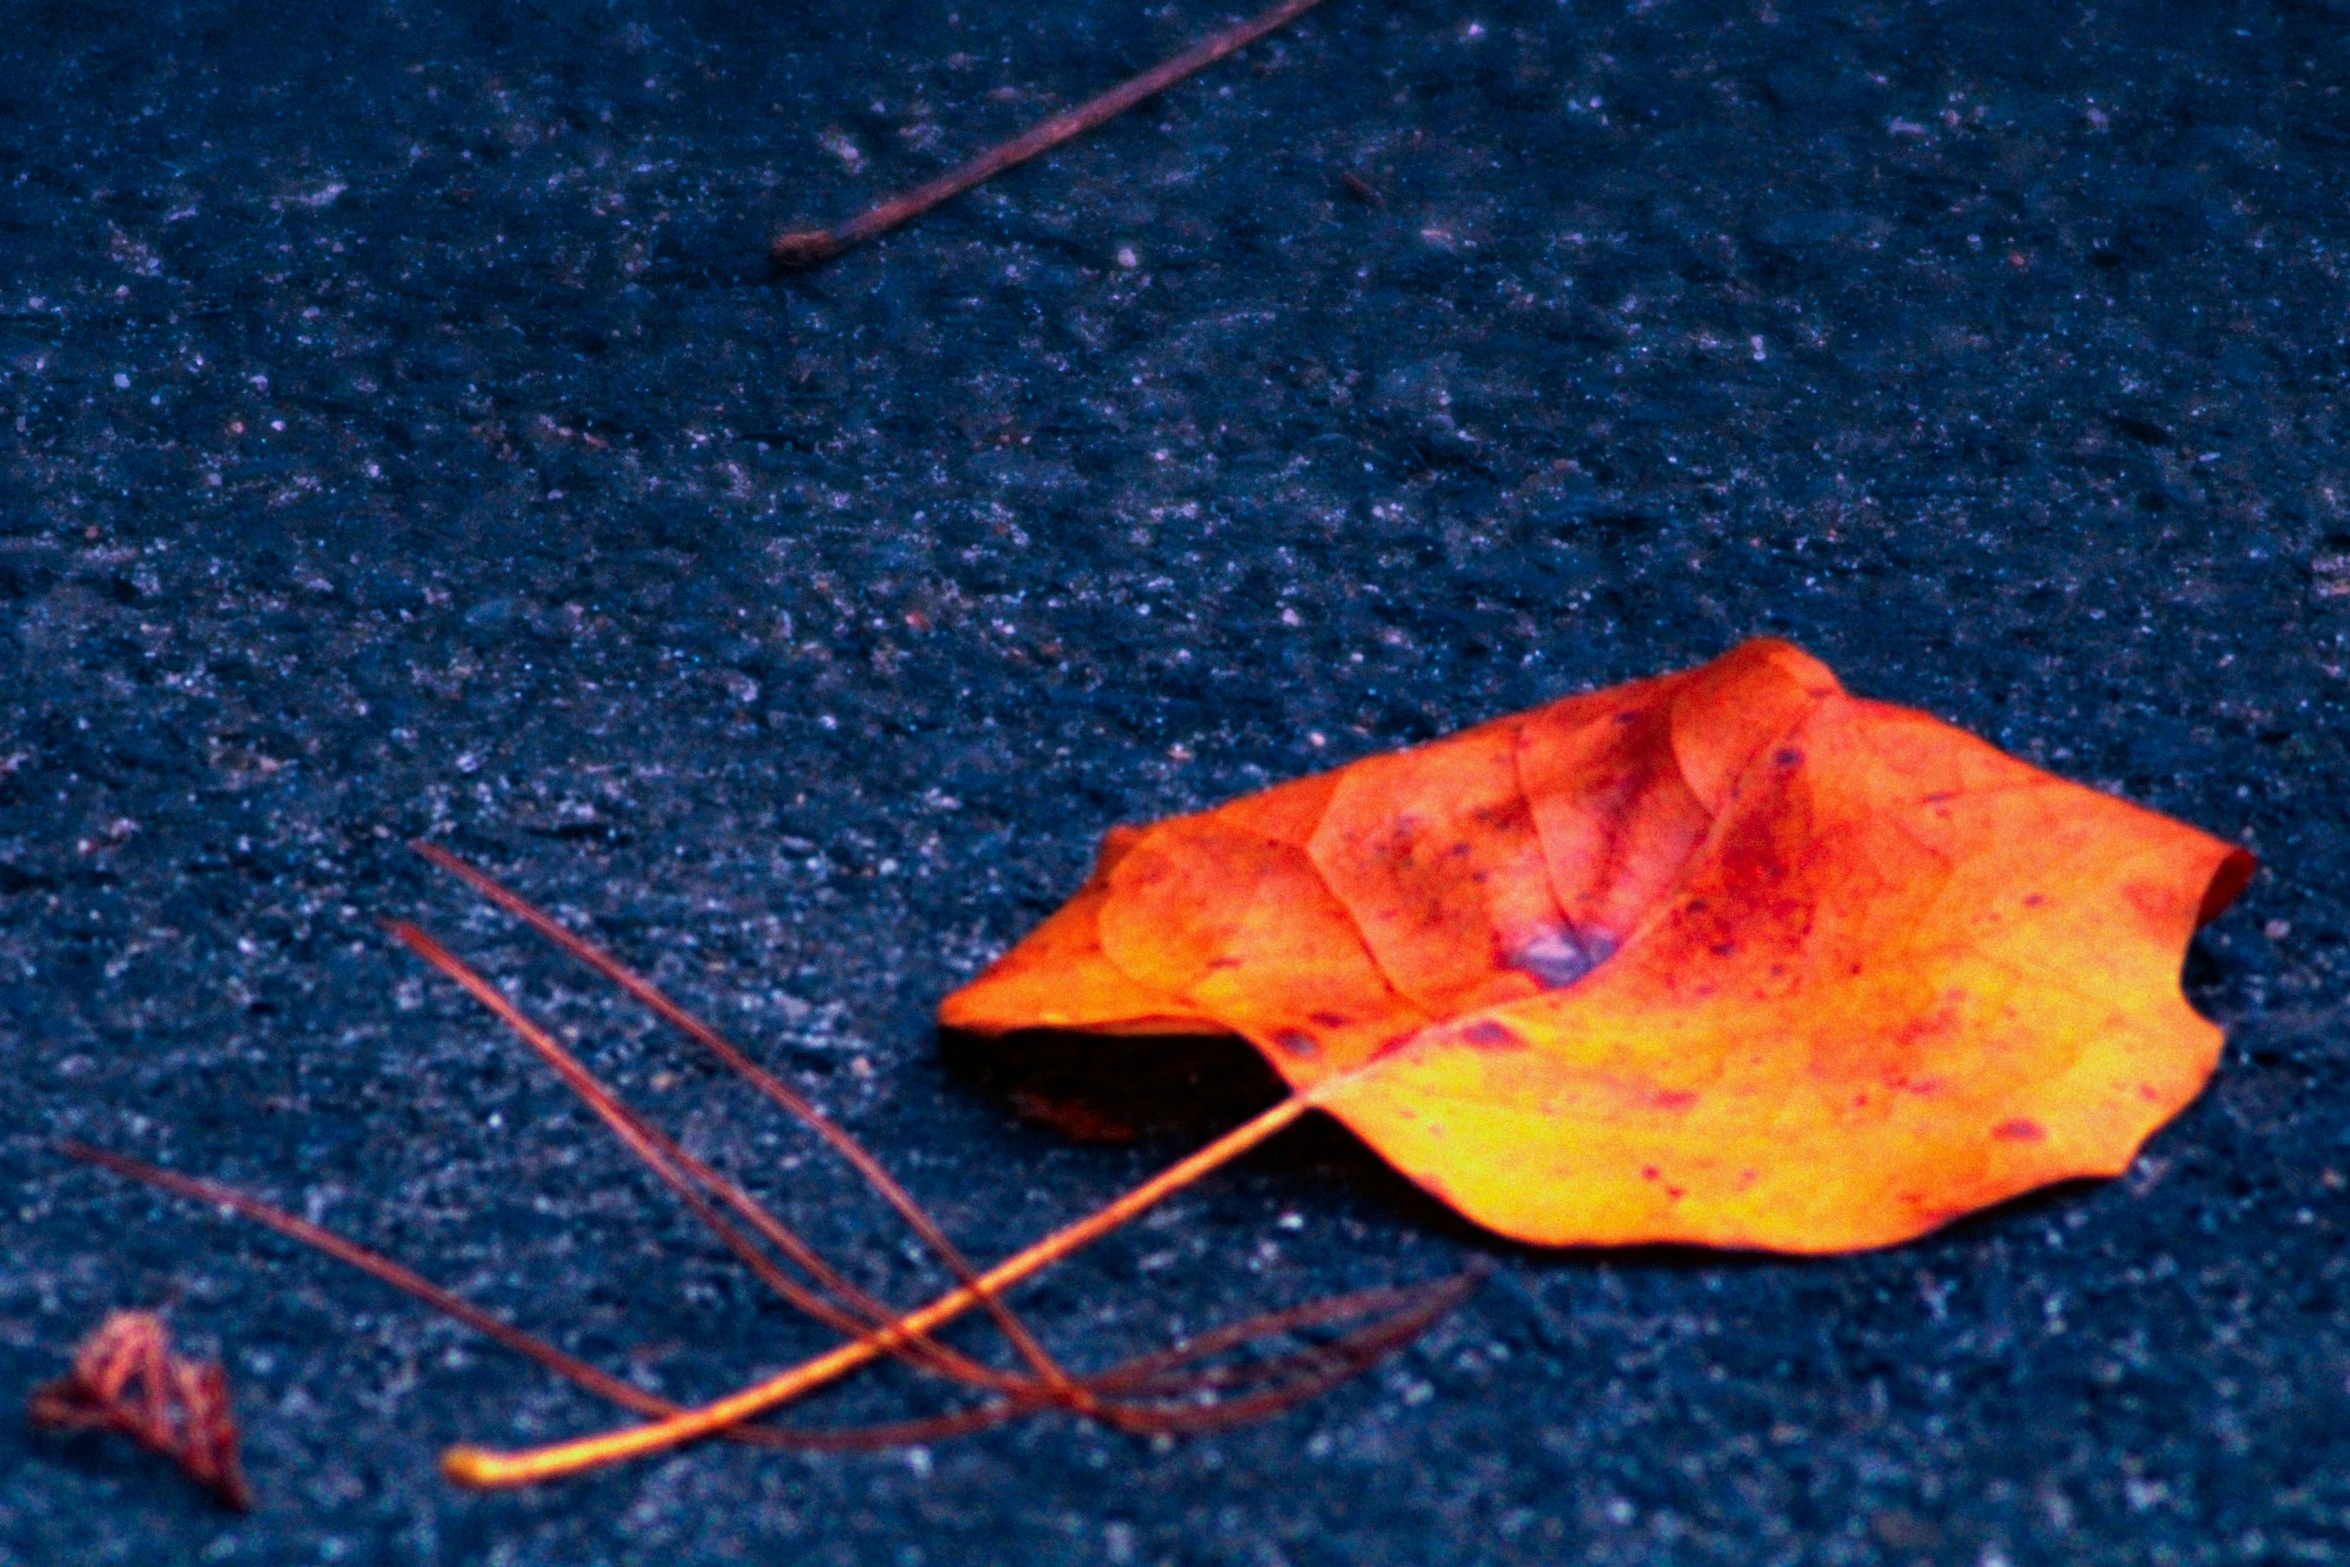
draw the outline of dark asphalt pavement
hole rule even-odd
[[[2350,1558],[2350,1017],[2345,1014],[2350,318],[2350,9],[2339,2],[1993,5],[1887,0],[1329,6],[1132,116],[821,272],[776,280],[762,254],[777,227],[839,218],[1230,19],[1211,6],[384,1],[303,7],[22,3],[0,16],[0,1402],[51,1376],[109,1306],[153,1306],[233,1376],[259,1510],[241,1519],[127,1447],[0,1426],[0,1563],[1181,1563],[2320,1563]],[[1847,681],[2256,849],[2265,869],[2187,961],[2189,995],[2231,1033],[2216,1083],[2120,1181],[2046,1193],[1889,1252],[1827,1260],[1525,1251],[1453,1221],[1329,1127],[1302,1127],[1019,1297],[1048,1343],[1093,1366],[1251,1311],[1491,1259],[1493,1280],[1425,1341],[1344,1389],[1261,1425],[1160,1445],[1055,1417],[914,1452],[793,1458],[716,1445],[517,1495],[458,1494],[433,1469],[447,1442],[527,1443],[605,1424],[604,1407],[329,1260],[58,1158],[64,1135],[238,1182],[369,1242],[670,1397],[707,1395],[824,1342],[771,1305],[476,1009],[387,941],[377,920],[415,917],[503,979],[645,1107],[899,1300],[936,1286],[884,1213],[722,1074],[403,851],[432,834],[655,970],[863,1135],[976,1256],[1007,1253],[1228,1125],[1269,1091],[1244,1052],[941,1049],[930,1010],[1076,886],[1100,832],[1770,634],[1796,639]],[[940,1406],[914,1376],[882,1371],[819,1401],[806,1418],[857,1422]],[[1081,1142],[1019,1111],[1042,1098],[1141,1123],[1138,1142]]]

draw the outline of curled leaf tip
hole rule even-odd
[[[2178,980],[2186,940],[2245,887],[2252,856],[2196,829],[2040,771],[1922,713],[1848,695],[1827,667],[1786,642],[1756,639],[1698,668],[1589,693],[1107,839],[1093,874],[1068,905],[940,1008],[945,1025],[984,1034],[1041,1026],[1112,1033],[1235,1032],[1397,1168],[1475,1222],[1542,1244],[1683,1243],[1809,1253],[1890,1245],[2036,1186],[2123,1171],[2143,1141],[2196,1095],[2217,1062],[2221,1031],[2187,1005]]]

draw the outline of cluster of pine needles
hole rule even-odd
[[[840,1369],[885,1355],[965,1389],[971,1401],[942,1413],[845,1428],[813,1429],[726,1418],[717,1405],[693,1411],[629,1383],[500,1318],[382,1254],[243,1191],[80,1143],[62,1143],[62,1152],[135,1181],[243,1216],[393,1286],[574,1384],[652,1422],[690,1422],[676,1440],[712,1434],[763,1447],[809,1450],[873,1448],[934,1441],[1039,1412],[1061,1411],[1137,1435],[1196,1433],[1252,1420],[1313,1397],[1416,1338],[1475,1288],[1475,1271],[1424,1283],[1359,1291],[1260,1315],[1090,1373],[1074,1373],[1052,1355],[1002,1296],[1002,1283],[983,1276],[874,1156],[818,1107],[645,979],[484,873],[434,845],[415,849],[695,1041],[828,1146],[890,1206],[956,1281],[957,1291],[921,1311],[903,1314],[852,1282],[755,1197],[648,1122],[474,969],[412,923],[390,922],[390,934],[486,1007],[563,1081],[716,1239],[778,1297],[862,1352],[832,1357]],[[969,1304],[985,1311],[1024,1367],[1000,1370],[939,1340],[934,1326]],[[539,1471],[484,1472],[503,1457],[460,1447],[443,1466],[456,1479],[482,1485],[541,1478]],[[1068,1249],[1108,1229],[1140,1207],[1129,1199],[1097,1214]],[[1294,1347],[1268,1354],[1262,1346],[1284,1338]]]

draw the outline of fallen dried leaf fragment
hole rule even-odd
[[[2045,774],[1928,715],[1847,695],[1826,668],[1788,644],[1755,640],[1700,668],[1588,694],[1142,829],[1112,829],[1091,879],[1063,910],[940,1009],[944,1025],[985,1034],[1042,1026],[1113,1033],[1234,1032],[1404,1173],[1477,1223],[1544,1245],[1677,1242],[1814,1254],[1888,1245],[2045,1183],[2121,1172],[2144,1139],[2194,1097],[2216,1064],[2221,1032],[2187,1005],[2177,979],[2186,939],[2242,890],[2254,863],[2244,851],[2156,814]]]
[[[65,1430],[116,1431],[170,1460],[233,1509],[248,1510],[253,1502],[238,1461],[238,1432],[232,1417],[227,1379],[220,1365],[171,1354],[167,1332],[159,1317],[145,1312],[115,1311],[79,1345],[70,1372],[37,1388],[28,1400],[28,1417],[35,1426]]]
[[[778,267],[803,268],[827,262],[855,246],[895,228],[1010,169],[1087,132],[1253,42],[1284,27],[1317,5],[1322,0],[1281,0],[1255,17],[1219,30],[1164,61],[1069,110],[1056,114],[923,184],[877,204],[855,218],[828,228],[791,230],[774,237],[769,257]]]

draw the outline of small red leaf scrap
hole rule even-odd
[[[232,1418],[227,1378],[220,1364],[172,1354],[163,1321],[151,1312],[113,1311],[79,1346],[70,1372],[37,1388],[30,1397],[27,1415],[34,1425],[50,1429],[114,1431],[171,1460],[231,1508],[247,1510],[253,1499],[238,1463],[238,1430]]]

